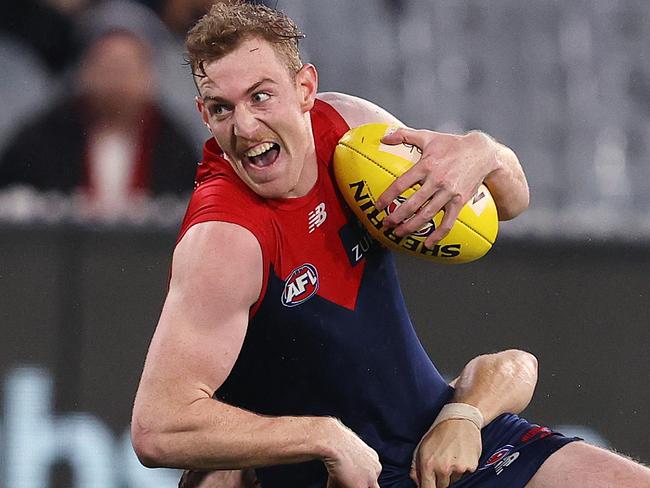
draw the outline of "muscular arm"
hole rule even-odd
[[[135,450],[145,465],[193,468],[234,468],[295,462],[322,457],[324,447],[318,444],[323,436],[318,434],[325,426],[324,419],[285,417],[274,418],[257,415],[212,399],[212,394],[226,379],[239,353],[247,328],[249,307],[257,298],[261,289],[262,269],[261,251],[255,238],[246,229],[219,221],[196,225],[190,229],[175,251],[169,292],[147,356],[133,411],[132,436]]]
[[[328,417],[262,416],[213,399],[212,395],[223,383],[231,371],[243,344],[251,306],[259,296],[263,277],[261,249],[255,237],[241,226],[220,222],[210,222],[196,225],[190,229],[176,248],[169,292],[148,353],[135,401],[132,422],[132,443],[141,463],[151,467],[165,466],[192,469],[234,469],[292,463],[316,459],[324,462],[333,481],[343,487],[361,485],[374,487],[381,468],[376,453],[338,420]]]
[[[490,190],[496,203],[500,221],[514,218],[526,209],[529,203],[529,191],[525,175],[516,154],[509,148],[482,132],[472,131],[464,135],[454,135],[422,130],[407,129],[404,124],[387,111],[368,101],[357,97],[334,92],[320,93],[319,98],[334,106],[351,128],[371,122],[392,124],[404,128],[384,142],[394,144],[404,141],[418,145],[424,152],[428,149],[422,146],[430,145],[430,153],[433,159],[427,163],[436,174],[436,179],[441,180],[446,177],[458,179],[464,178],[468,179],[467,191],[463,192],[462,185],[457,185],[452,188],[451,196],[458,194],[463,205],[474,193],[479,183],[484,182]],[[378,204],[384,200],[390,201],[399,193],[380,198]],[[468,164],[460,171],[453,171],[460,164]],[[438,163],[446,159],[450,167]],[[419,221],[413,221],[412,226],[421,225]],[[424,202],[424,195],[422,202],[418,201],[417,209]],[[398,186],[395,191],[403,189]],[[423,173],[417,177],[425,177]]]
[[[486,424],[492,421],[499,415],[506,412],[519,413],[525,409],[531,400],[537,381],[537,361],[534,356],[526,352],[518,350],[508,350],[498,353],[478,356],[469,362],[451,385],[455,387],[454,402],[466,403],[476,407],[481,411]]]

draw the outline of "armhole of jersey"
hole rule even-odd
[[[334,133],[337,140],[341,138],[350,128],[348,124],[339,112],[331,105],[323,100],[317,99],[315,107],[317,111],[321,112],[328,120],[332,125],[332,130]]]
[[[271,243],[269,238],[264,238],[261,232],[257,231],[252,223],[248,222],[244,223],[238,220],[234,217],[222,216],[216,218],[210,215],[205,215],[192,220],[191,224],[184,228],[177,238],[176,245],[179,243],[190,228],[197,224],[207,222],[224,222],[237,225],[249,231],[255,238],[260,246],[263,262],[263,270],[262,283],[258,299],[252,304],[249,310],[249,318],[253,317],[259,308],[265,296],[270,272],[270,253]],[[169,280],[171,280],[171,267],[170,265]]]

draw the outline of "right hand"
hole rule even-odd
[[[334,425],[334,433],[329,439],[332,452],[323,459],[329,475],[327,488],[380,488],[377,481],[382,469],[377,453],[354,433],[337,419]]]
[[[465,474],[476,471],[482,448],[481,431],[469,420],[451,419],[442,422],[424,436],[416,451],[410,475],[419,488],[446,488],[451,484],[457,481]]]

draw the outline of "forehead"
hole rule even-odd
[[[87,61],[106,60],[134,60],[140,62],[145,62],[148,58],[148,52],[146,44],[138,38],[128,35],[118,33],[107,36],[98,40],[86,53],[84,57]]]
[[[289,70],[284,62],[270,44],[263,39],[253,38],[245,40],[233,51],[219,59],[205,64],[205,72],[207,76],[197,78],[197,83],[202,94],[219,95],[237,95],[259,81],[268,78],[279,84],[291,81]]]

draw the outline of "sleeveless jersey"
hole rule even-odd
[[[318,166],[318,182],[305,197],[269,201],[258,196],[240,180],[222,154],[214,139],[207,142],[197,176],[197,185],[181,229],[181,236],[195,223],[216,220],[235,223],[248,229],[260,243],[265,267],[261,297],[251,310],[249,325],[242,350],[229,377],[215,395],[221,400],[262,414],[336,416],[379,453],[384,470],[382,477],[408,473],[413,450],[441,407],[450,398],[451,390],[435,368],[417,338],[405,308],[391,254],[371,242],[355,221],[338,192],[332,175],[331,160],[336,143],[349,128],[341,116],[327,103],[317,100],[311,115]],[[324,467],[319,462],[257,470],[263,486],[308,486],[326,478]]]
[[[408,476],[414,449],[435,418],[441,407],[450,400],[453,392],[433,365],[417,337],[406,310],[391,254],[368,237],[346,206],[336,187],[331,166],[333,152],[337,142],[349,127],[330,105],[318,100],[310,113],[318,164],[318,180],[308,194],[298,198],[272,200],[260,198],[238,178],[213,138],[207,142],[197,174],[196,187],[183,223],[179,240],[193,224],[209,221],[223,221],[237,224],[249,230],[259,241],[263,258],[263,284],[260,297],[251,309],[248,328],[242,349],[230,375],[214,396],[220,400],[261,414],[331,416],[338,418],[378,452],[383,469],[380,478],[381,486],[414,486]],[[313,462],[257,469],[257,475],[264,488],[325,486],[327,474],[322,462]],[[487,427],[482,435],[496,435]],[[494,438],[495,447],[506,438]]]

